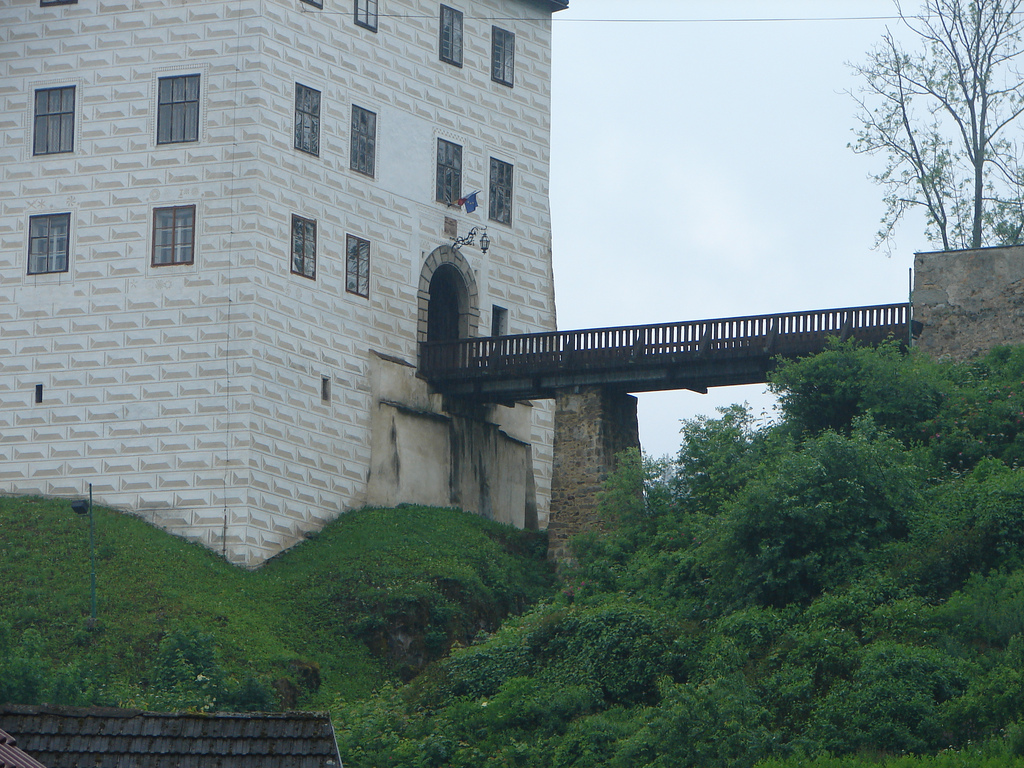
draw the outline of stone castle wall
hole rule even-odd
[[[579,387],[572,391],[558,391],[555,402],[554,470],[551,497],[551,517],[548,524],[549,540],[549,557],[561,561],[568,557],[567,546],[572,535],[595,529],[600,523],[597,513],[597,494],[602,490],[602,484],[615,467],[615,455],[624,449],[640,447],[636,405],[638,400],[631,395],[609,391],[601,387]]]
[[[997,345],[1024,343],[1024,246],[957,251],[918,253],[915,259],[913,302],[915,319],[923,323],[923,331],[915,345],[933,357],[965,360],[979,355]]]

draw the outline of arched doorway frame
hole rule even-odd
[[[428,315],[430,296],[429,290],[432,277],[438,268],[447,265],[457,270],[465,284],[466,294],[464,304],[460,301],[459,326],[459,338],[466,338],[477,335],[480,316],[478,285],[472,267],[459,251],[454,249],[449,245],[442,245],[430,253],[425,260],[420,275],[418,290],[418,306],[417,343],[421,344],[427,342]]]

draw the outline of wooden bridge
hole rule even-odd
[[[892,337],[906,344],[909,337],[910,305],[904,303],[650,325],[473,338],[422,344],[419,372],[441,392],[483,402],[507,402],[555,397],[557,391],[577,387],[596,387],[624,392],[684,389],[705,392],[710,387],[764,382],[777,357],[794,358],[821,352],[830,336],[874,345]],[[914,335],[918,335],[920,323],[914,323]]]

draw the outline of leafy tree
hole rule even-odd
[[[854,341],[840,342],[834,339],[823,353],[806,358],[782,362],[771,375],[770,389],[778,395],[786,426],[798,434],[816,434],[829,429],[848,434],[856,418],[869,413],[877,423],[905,442],[921,438],[920,428],[923,422],[936,416],[944,400],[944,384],[934,363],[919,355],[906,356],[895,341],[873,348],[858,346]]]
[[[780,606],[806,602],[858,575],[857,570],[865,561],[870,550],[907,534],[906,512],[914,503],[919,473],[898,442],[880,435],[868,417],[860,418],[850,438],[829,431],[804,443],[801,449],[772,460],[740,492],[723,517],[720,527],[703,547],[713,581],[712,593],[725,605],[760,604]]]
[[[889,30],[864,64],[851,65],[864,84],[858,93],[852,94],[858,106],[859,136],[851,147],[855,152],[887,156],[886,168],[872,178],[885,189],[886,206],[878,241],[885,241],[906,211],[922,207],[928,220],[927,236],[945,250],[1020,243],[1024,226],[1024,183],[1017,144],[1009,138],[1009,131],[1024,108],[1024,76],[1014,66],[1023,50],[1021,36],[1024,26],[1020,0],[926,0],[918,16],[905,16],[900,0],[894,0],[902,23],[921,42],[922,50],[909,53]]]

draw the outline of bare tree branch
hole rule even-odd
[[[925,209],[928,238],[948,250],[952,244],[969,247],[1020,242],[1024,225],[1024,182],[1018,145],[1002,138],[1024,111],[1024,78],[1014,65],[1022,52],[1023,0],[926,0],[917,16],[906,15],[900,0],[894,0],[902,25],[920,40],[921,52],[908,54],[889,30],[864,64],[851,66],[863,82],[859,95],[853,95],[861,127],[851,148],[858,153],[883,154],[888,160],[884,171],[872,178],[885,189],[886,211],[879,234],[879,244],[890,238],[903,215],[915,206]],[[917,104],[924,108],[921,114],[914,112]]]

